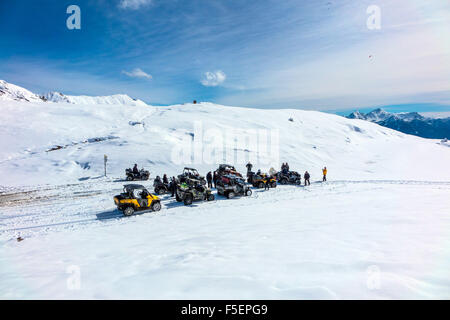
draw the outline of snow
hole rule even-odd
[[[11,101],[2,103],[3,116],[0,121],[2,140],[0,144],[0,172],[6,185],[58,184],[78,181],[82,178],[95,177],[103,173],[103,154],[109,155],[108,172],[113,176],[122,177],[125,169],[135,163],[150,170],[153,177],[164,172],[171,175],[178,174],[184,165],[194,166],[204,173],[227,161],[220,159],[212,164],[197,160],[192,163],[176,163],[172,155],[174,150],[186,144],[186,138],[192,137],[197,120],[201,123],[205,147],[218,147],[221,141],[209,141],[208,130],[217,129],[225,141],[232,128],[279,131],[280,159],[260,166],[266,172],[272,167],[278,168],[281,162],[287,162],[298,172],[310,171],[314,179],[320,177],[322,166],[327,166],[332,179],[389,179],[439,181],[450,181],[450,171],[445,169],[450,158],[450,150],[430,140],[403,134],[366,121],[348,119],[335,115],[312,111],[294,110],[259,110],[215,105],[210,103],[178,105],[163,107],[108,105],[79,105],[63,103],[19,103]],[[244,172],[245,157],[254,156],[257,152],[250,148],[228,147],[228,154],[234,153],[243,160],[234,165]],[[61,149],[47,152],[56,147]]]
[[[189,208],[164,198],[164,208],[157,214],[147,213],[125,219],[113,209],[111,195],[119,191],[119,183],[101,180],[89,186],[82,184],[51,191],[50,198],[22,207],[2,208],[2,229],[16,229],[25,240],[20,242],[3,237],[0,255],[0,294],[1,298],[102,299],[107,298],[200,299],[385,299],[450,298],[448,276],[450,256],[449,241],[448,198],[450,183],[437,183],[384,181],[334,181],[326,184],[314,183],[309,187],[281,186],[269,191],[255,191],[253,197],[229,200],[219,197],[217,201],[196,204]],[[66,285],[73,267],[80,271],[80,290],[73,290]]]
[[[0,80],[0,102],[5,101],[11,100],[22,101],[41,101],[41,100],[38,95],[35,94],[24,88],[8,83],[4,80]]]
[[[75,104],[92,105],[118,105],[141,106],[147,106],[146,103],[138,99],[134,99],[124,94],[119,94],[108,96],[77,96],[65,95],[61,93],[57,92],[51,92],[45,95],[46,101],[54,102],[63,102]]]
[[[259,110],[203,103],[161,107],[109,103],[80,98],[79,103],[1,100],[0,140],[0,246],[0,297],[5,299],[26,298],[76,299],[80,298],[237,299],[307,299],[450,298],[450,222],[449,218],[450,206],[450,149],[446,143],[407,135],[364,120],[352,119],[314,111],[292,110]],[[151,171],[151,178],[166,173],[170,176],[179,174],[185,165],[195,167],[203,174],[224,162],[229,162],[245,173],[246,158],[257,153],[252,145],[242,148],[228,144],[236,138],[228,135],[234,129],[268,130],[279,135],[279,160],[274,152],[260,158],[254,167],[266,171],[287,161],[292,170],[311,172],[313,184],[309,187],[281,186],[268,191],[254,190],[253,196],[228,200],[220,196],[214,202],[197,202],[188,208],[164,195],[160,213],[143,213],[125,219],[115,208],[112,197],[122,189],[125,168],[137,163]],[[184,162],[172,152],[199,138],[196,128],[200,123],[205,148],[226,146],[226,151],[237,156],[235,161],[205,161]],[[68,284],[73,269],[80,271],[80,289],[74,290]],[[328,182],[320,183],[322,166],[328,167]],[[103,178],[103,157],[106,153],[108,176]],[[152,191],[152,180],[143,183]],[[223,141],[212,139],[223,135]]]

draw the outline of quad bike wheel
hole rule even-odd
[[[300,181],[299,179],[295,181],[296,186],[297,185],[301,185],[301,179]]]
[[[192,195],[188,194],[185,196],[184,203],[186,205],[191,205],[193,201],[193,199]]]
[[[264,188],[264,182],[259,182],[258,184],[258,188]]]
[[[132,181],[133,179],[133,177],[129,176],[127,176],[126,179],[128,181]]]
[[[181,202],[182,200],[179,196],[177,192],[176,195],[176,200],[177,202]]]
[[[276,181],[274,181],[271,183],[271,187],[273,188],[276,188],[277,184]]]
[[[248,189],[245,193],[246,196],[251,196],[252,194],[252,190]]]
[[[123,213],[125,216],[129,216],[133,215],[135,210],[134,209],[133,207],[127,207],[123,212]]]
[[[286,178],[282,178],[284,179],[281,179],[280,183],[283,185],[286,185],[288,182]]]
[[[229,199],[231,199],[235,197],[235,193],[233,191],[229,191],[231,192],[228,192],[227,197]]]
[[[161,204],[158,200],[158,202],[154,202],[152,205],[152,210],[155,211],[160,211],[161,209]]]
[[[213,194],[209,194],[207,200],[210,201],[214,201],[215,198]]]

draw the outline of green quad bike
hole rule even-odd
[[[215,198],[210,189],[205,186],[200,180],[191,179],[187,178],[185,181],[177,185],[176,196],[176,200],[179,202],[184,202],[185,205],[191,205],[195,201],[213,201]]]

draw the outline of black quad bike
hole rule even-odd
[[[187,178],[184,182],[177,184],[176,197],[177,202],[184,202],[185,205],[191,205],[195,201],[213,201],[215,198],[210,189],[201,183],[201,181],[195,179],[191,179]]]
[[[127,181],[142,180],[148,180],[150,176],[150,172],[146,170],[142,169],[137,173],[134,173],[132,169],[130,168],[129,168],[125,170],[126,175],[126,179]]]
[[[252,196],[252,191],[242,178],[232,175],[223,175],[216,185],[217,187],[217,193],[226,197],[229,199],[242,195],[247,196]]]
[[[279,182],[279,183],[283,185],[290,184],[300,185],[301,183],[301,174],[295,171],[291,171],[285,172],[281,171],[277,173],[277,179]]]
[[[163,195],[169,192],[169,184],[167,184],[163,183],[160,179],[159,181],[155,179],[154,184],[153,182],[154,192],[158,195]]]
[[[189,179],[198,180],[202,185],[206,185],[206,182],[205,177],[201,176],[195,168],[191,168],[185,167],[182,174],[178,175],[178,180],[182,183]]]

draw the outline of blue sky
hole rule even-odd
[[[68,94],[106,95],[122,92],[151,104],[168,104],[189,102],[195,99],[231,105],[267,108],[299,108],[332,111],[359,109],[391,105],[406,111],[445,111],[450,109],[450,2],[438,0],[305,1],[187,0],[142,0],[52,1],[0,0],[0,78],[40,93],[56,90]],[[81,8],[81,30],[67,30],[67,7],[74,4]],[[373,3],[380,8],[380,29],[370,30],[367,26],[367,7]]]

